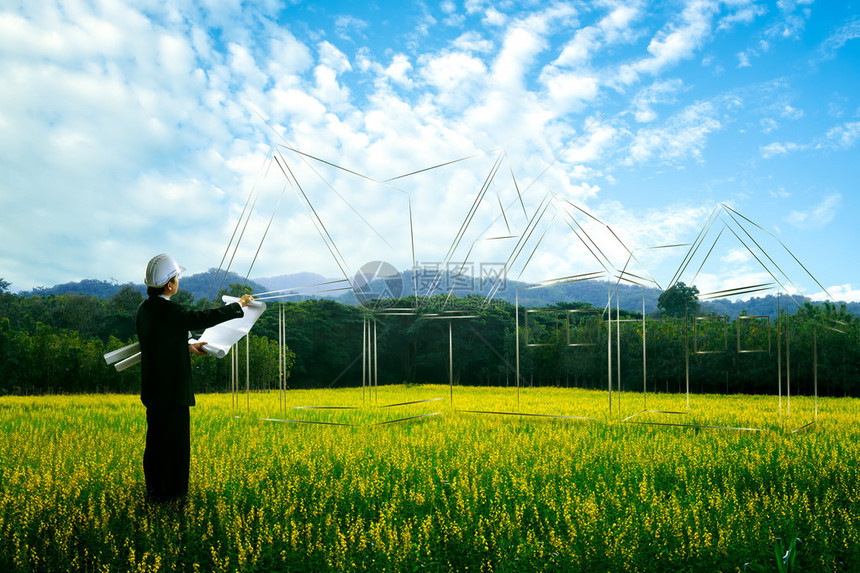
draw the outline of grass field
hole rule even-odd
[[[145,412],[136,396],[0,397],[0,571],[304,571],[308,570],[407,571],[745,571],[778,571],[774,547],[797,538],[795,571],[860,571],[860,400],[820,399],[817,427],[791,434],[814,417],[811,400],[793,397],[790,419],[785,402],[779,418],[777,397],[696,396],[689,415],[647,413],[621,421],[645,408],[643,395],[614,395],[613,416],[607,414],[607,393],[549,388],[509,390],[438,386],[394,386],[362,398],[362,390],[290,391],[283,405],[276,394],[239,397],[239,419],[232,417],[231,395],[201,395],[192,411],[192,487],[184,510],[145,502],[142,470]],[[685,411],[684,396],[649,395],[648,410]],[[755,428],[767,431],[735,431],[635,424],[630,422],[684,423]],[[576,419],[468,413],[463,410],[508,411],[566,415]],[[332,422],[351,426],[264,422],[256,417]],[[313,409],[295,407],[354,406],[355,410]],[[391,420],[428,415],[400,423]]]

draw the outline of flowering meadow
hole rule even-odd
[[[200,395],[192,414],[191,489],[185,507],[150,505],[145,498],[142,467],[146,412],[135,395],[0,397],[0,571],[778,571],[784,547],[797,539],[785,566],[798,571],[860,571],[860,399],[819,399],[817,425],[792,432],[815,418],[812,399],[792,397],[790,416],[786,399],[765,396],[695,396],[688,414],[684,395],[614,395],[611,415],[606,392],[553,388],[517,389],[402,385],[364,393],[359,389],[289,391],[285,394]],[[741,430],[692,427],[688,425],[735,427]],[[290,419],[296,422],[263,421],[258,418]],[[474,411],[540,414],[528,416]]]

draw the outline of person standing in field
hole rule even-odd
[[[157,502],[182,501],[188,493],[190,458],[190,407],[196,405],[192,384],[190,353],[203,357],[205,341],[189,345],[190,331],[204,329],[244,315],[242,308],[253,300],[250,295],[244,295],[238,302],[209,310],[188,310],[169,299],[179,291],[178,275],[186,270],[167,254],[160,254],[150,260],[146,269],[147,298],[139,305],[136,317],[136,326],[141,355],[141,399],[146,409],[147,422],[146,441],[143,462],[147,494],[150,500]]]

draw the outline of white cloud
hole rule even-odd
[[[524,87],[523,82],[526,72],[538,53],[545,48],[547,44],[538,31],[526,26],[514,26],[506,34],[503,46],[493,66],[493,79],[500,89],[507,90],[519,90]]]
[[[577,30],[573,37],[564,47],[552,65],[559,67],[577,67],[585,64],[595,56],[606,45],[632,41],[637,36],[633,26],[634,21],[641,15],[641,4],[637,2],[629,2],[613,8],[611,12],[600,20],[596,25],[582,27]]]
[[[469,31],[458,37],[452,44],[458,51],[484,53],[488,53],[492,51],[494,47],[494,43],[475,31]]]
[[[349,105],[350,94],[349,89],[339,83],[338,77],[341,73],[351,70],[351,66],[345,55],[329,42],[322,42],[319,47],[319,64],[315,67],[314,72],[316,83],[314,93],[321,102],[336,110],[342,110]]]
[[[437,22],[428,9],[427,5],[421,4],[420,6],[422,13],[420,17],[416,20],[414,28],[410,34],[411,39],[409,43],[411,48],[419,48],[423,38],[429,36],[433,27]]]
[[[860,136],[860,122],[850,122],[845,124],[832,128],[825,134],[825,141],[837,148],[846,149],[852,147]]]
[[[445,25],[454,28],[458,28],[462,27],[466,19],[465,15],[458,13],[451,13],[445,17],[441,22]]]
[[[72,64],[77,60],[101,54],[121,54],[134,45],[123,42],[122,31],[106,19],[95,18],[90,14],[84,14],[74,22],[63,20],[60,13],[46,6],[46,12],[39,15],[43,20],[31,19],[7,12],[0,13],[0,46],[7,54],[18,53],[33,61],[42,58],[48,58],[54,61]],[[139,20],[134,27],[138,31],[142,31]]]
[[[488,3],[487,0],[465,0],[464,5],[467,13],[471,15],[475,14],[483,10],[486,4]]]
[[[745,249],[732,249],[721,258],[722,262],[729,265],[742,265],[750,262],[753,258],[750,252]]]
[[[814,0],[778,0],[777,5],[781,13],[783,19],[767,30],[768,35],[774,37],[779,37],[787,39],[797,39],[805,28],[807,19],[810,17],[811,11],[807,6],[811,5]]]
[[[556,114],[560,115],[584,109],[586,105],[596,97],[598,92],[598,79],[592,76],[582,75],[574,73],[558,73],[544,79],[546,84],[549,98],[552,102]]]
[[[818,204],[805,211],[793,211],[784,219],[789,223],[796,227],[803,229],[811,229],[824,227],[830,223],[836,215],[842,203],[842,196],[837,193],[826,196]]]
[[[611,44],[621,41],[631,41],[636,35],[632,28],[634,21],[642,15],[642,3],[638,1],[629,1],[621,4],[613,8],[612,12],[605,17],[600,21],[599,26],[605,37],[607,42]]]
[[[683,82],[679,79],[671,79],[657,81],[639,91],[633,99],[634,113],[636,121],[643,123],[651,122],[657,119],[657,115],[652,106],[655,104],[675,102],[677,93],[683,88]]]
[[[483,19],[484,24],[491,26],[499,27],[504,26],[507,22],[507,17],[502,13],[490,6],[485,12]]]
[[[594,123],[584,135],[583,139],[579,141],[565,154],[565,158],[572,162],[588,163],[593,162],[606,155],[612,147],[619,130],[607,124]]]
[[[779,127],[779,123],[772,118],[763,118],[760,122],[761,127],[763,133],[770,133],[775,130]]]
[[[349,15],[338,15],[335,20],[335,30],[337,35],[341,38],[352,42],[352,36],[364,37],[364,34],[369,25],[365,20]]]
[[[277,88],[270,91],[267,98],[267,102],[271,107],[271,111],[279,117],[283,117],[301,123],[315,124],[321,121],[326,111],[326,106],[317,99],[300,89],[289,89],[285,90]]]
[[[691,57],[697,48],[702,45],[711,32],[711,21],[717,8],[716,3],[701,1],[689,3],[680,16],[680,24],[673,23],[666,26],[653,37],[647,48],[649,55],[633,63],[620,66],[617,80],[625,86],[638,81],[641,74],[657,74],[669,67]]]
[[[765,159],[800,151],[830,149],[838,150],[852,148],[860,136],[860,122],[849,122],[829,129],[823,136],[816,137],[811,143],[774,142],[759,148]],[[788,106],[799,118],[803,113]]]
[[[481,59],[463,52],[442,53],[425,58],[419,61],[420,67],[418,72],[426,83],[436,90],[436,96],[440,105],[451,106],[453,110],[463,109],[474,101],[477,93],[485,84],[488,72],[484,63]]]
[[[318,58],[319,64],[327,67],[339,74],[348,71],[352,69],[348,59],[339,49],[329,42],[325,41],[319,44],[319,51]]]
[[[820,301],[833,300],[837,302],[860,302],[860,288],[856,288],[850,283],[835,285],[827,287],[827,292],[821,291],[808,296],[814,301]],[[829,292],[830,297],[827,296]]]
[[[573,38],[563,49],[560,55],[552,64],[562,67],[571,67],[579,65],[588,61],[597,51],[600,47],[599,32],[597,28],[589,26],[576,31]]]
[[[503,88],[514,87],[521,85],[522,78],[529,64],[534,62],[538,54],[549,46],[546,36],[550,33],[552,26],[574,16],[576,12],[568,5],[557,5],[532,14],[515,22],[507,28],[502,48],[493,66],[494,76]]]
[[[784,155],[790,153],[807,149],[807,146],[791,142],[774,142],[760,148],[761,153],[763,158],[768,159],[780,155]]]
[[[781,116],[785,118],[794,120],[802,118],[804,114],[803,110],[795,108],[790,105],[786,105],[781,111]]]
[[[830,59],[834,58],[839,50],[851,40],[860,38],[860,18],[855,17],[839,28],[835,32],[822,42],[818,51],[818,59]]]
[[[259,68],[251,53],[246,47],[232,43],[228,45],[228,51],[229,55],[228,60],[230,68],[235,77],[239,78],[255,89],[263,89],[268,79],[267,75]]]
[[[297,75],[305,72],[312,67],[313,59],[310,49],[286,29],[277,29],[268,44],[267,73],[278,83],[291,83],[297,81]]]
[[[414,69],[407,55],[401,54],[396,54],[393,58],[391,64],[385,69],[385,75],[396,83],[407,88],[412,87],[413,83],[408,74]]]
[[[745,0],[740,3],[739,8],[734,12],[732,12],[725,16],[720,18],[717,27],[719,31],[729,30],[735,27],[739,24],[749,24],[753,22],[755,18],[766,14],[767,9],[763,6],[752,4]]]
[[[687,158],[700,159],[709,133],[722,128],[714,106],[711,102],[701,102],[688,107],[665,122],[661,127],[637,130],[630,148],[630,154],[625,163],[630,164],[648,161],[655,157],[664,162],[672,162]]]

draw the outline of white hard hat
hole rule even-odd
[[[182,267],[170,256],[166,254],[159,254],[151,259],[147,265],[145,279],[146,286],[151,287],[158,287],[166,285],[173,277],[177,276],[186,269]]]

